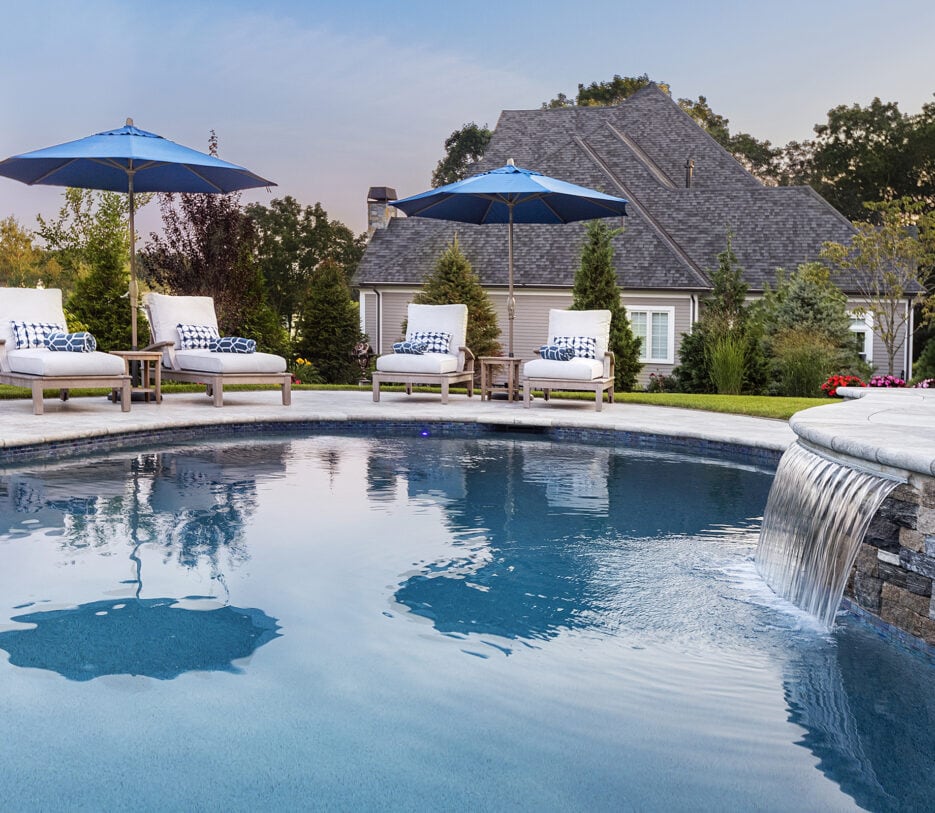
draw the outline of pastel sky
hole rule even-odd
[[[706,96],[713,109],[730,120],[730,127],[779,145],[808,138],[832,106],[881,100],[898,102],[903,112],[917,112],[935,93],[935,3],[930,0],[787,0],[783,3],[602,0],[505,0],[499,3],[454,3],[443,0],[346,0],[337,3],[314,0],[147,0],[0,0],[0,158],[121,126],[129,115],[138,126],[197,149],[206,149],[210,129],[220,138],[220,156],[278,182],[277,188],[244,193],[246,203],[291,195],[305,205],[320,201],[329,214],[359,232],[366,228],[365,197],[370,186],[393,186],[401,197],[426,190],[447,136],[468,121],[494,126],[502,109],[533,109],[562,91],[573,98],[578,84],[643,73],[670,84],[674,97]],[[31,228],[37,213],[55,214],[61,202],[61,189],[25,186],[0,177],[0,219],[12,215]],[[144,236],[159,224],[154,211],[142,213],[139,226]]]

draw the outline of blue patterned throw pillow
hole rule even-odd
[[[179,349],[183,350],[194,349],[209,349],[212,341],[220,338],[218,331],[214,326],[206,325],[176,324],[180,340]]]
[[[424,352],[433,353],[442,353],[446,354],[450,353],[449,348],[451,340],[451,334],[446,332],[431,332],[422,331],[407,334],[406,341],[413,342],[423,343],[427,346]]]
[[[67,330],[64,325],[54,323],[36,322],[28,322],[11,320],[15,344],[15,349],[47,348],[50,335],[58,333],[63,333]]]
[[[71,333],[66,333],[59,331],[50,336],[48,342],[48,347],[51,351],[68,352],[94,352],[97,346],[95,337],[91,333],[86,331]]]
[[[568,361],[574,359],[574,351],[571,347],[567,347],[556,345],[543,345],[539,350],[539,354],[542,359],[561,361]]]
[[[393,344],[393,349],[394,353],[421,355],[425,353],[427,349],[427,345],[423,342],[411,341],[407,340],[407,341],[398,342]]]
[[[213,352],[232,353],[247,354],[256,352],[256,341],[252,339],[232,336],[225,336],[210,341],[208,348]]]
[[[579,358],[596,359],[596,337],[574,336],[557,336],[552,338],[551,344],[572,349],[575,357]]]

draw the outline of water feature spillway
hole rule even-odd
[[[775,592],[816,617],[827,627],[831,627],[859,547],[874,514],[899,481],[850,467],[811,451],[797,441],[785,453],[777,470],[767,503],[755,557],[757,570]]]

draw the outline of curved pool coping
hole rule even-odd
[[[774,468],[786,447],[796,438],[786,421],[636,404],[607,404],[599,413],[589,401],[536,401],[526,410],[521,403],[453,395],[447,405],[441,405],[438,394],[387,392],[374,404],[370,391],[337,391],[307,390],[294,392],[292,405],[284,408],[275,391],[225,392],[225,407],[215,408],[202,393],[168,393],[161,404],[134,403],[130,412],[124,413],[103,398],[76,398],[64,403],[47,398],[44,416],[31,415],[31,403],[23,400],[0,401],[0,465],[27,465],[124,448],[184,442],[203,439],[276,433],[371,432],[378,434],[409,434],[425,432],[460,436],[515,432],[552,439],[657,449],[736,459]]]

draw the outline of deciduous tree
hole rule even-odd
[[[460,130],[454,131],[445,141],[445,156],[438,163],[432,175],[432,186],[436,187],[457,181],[469,176],[473,166],[483,155],[493,135],[486,125],[482,127],[473,122],[465,124]]]

